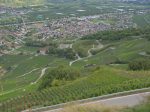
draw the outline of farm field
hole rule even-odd
[[[150,14],[150,5],[138,4],[119,1],[95,0],[34,0],[30,2],[29,0],[1,0],[0,3],[0,112],[19,112],[27,109],[31,109],[55,105],[62,103],[90,98],[114,93],[128,91],[136,89],[149,88],[150,86]],[[7,4],[3,5],[5,1]]]
[[[144,14],[140,15],[137,15],[133,16],[133,21],[139,26],[146,27],[144,26],[149,26],[150,24],[150,18],[149,20],[150,17],[147,13],[146,15]]]
[[[135,58],[145,58],[145,57],[140,55],[140,51],[141,52],[149,50],[149,48],[150,42],[145,39],[131,39],[129,40],[123,40],[116,42],[111,42],[111,44],[110,45],[107,42],[106,46],[104,43],[104,49],[103,49],[98,53],[92,57],[85,59],[79,61],[74,64],[73,66],[79,66],[81,67],[88,64],[104,64],[115,63],[115,61],[120,60],[124,61],[125,62],[129,62],[129,61],[134,59]],[[111,47],[107,47],[108,45]]]
[[[44,74],[47,74],[49,70],[62,65],[67,67],[71,66],[69,64],[69,62],[73,60],[66,60],[68,59],[47,55],[35,56],[35,54],[26,55],[22,54],[24,55],[10,55],[3,57],[3,55],[0,59],[1,66],[7,70],[8,72],[3,76],[1,80],[1,84],[3,85],[3,92],[1,89],[1,100],[5,100],[11,97],[15,97],[19,94],[23,94],[31,92],[36,91],[39,83],[41,82],[39,80],[36,85],[34,82],[40,77],[42,69],[47,68],[47,69]],[[105,65],[109,65],[111,69],[112,68],[124,70],[128,70],[127,63],[136,58],[150,58],[139,54],[142,52],[147,51],[148,51],[150,46],[150,42],[145,39],[137,38],[133,38],[129,39],[125,39],[118,41],[111,42],[109,41],[101,41],[102,45],[103,44],[104,48],[100,49],[98,53],[97,54],[90,57],[88,57],[88,55],[89,49],[93,48],[93,45],[98,46],[97,40],[84,40],[70,41],[73,42],[73,48],[78,54],[79,50],[82,53],[86,54],[84,57],[72,64],[72,68],[78,68],[83,69],[83,74],[85,74],[89,75],[88,71],[96,66]],[[120,64],[114,63],[118,60],[125,62],[124,64]],[[28,49],[23,47],[17,50],[23,49],[21,51],[21,52],[25,51],[25,53]],[[31,51],[35,53],[37,49],[32,49]],[[64,40],[62,41],[58,41],[59,44],[65,42]],[[89,65],[93,65],[92,66],[88,68],[85,67]]]
[[[29,56],[25,56],[17,55],[19,56],[13,55],[15,56],[9,56],[1,57],[1,66],[2,66],[7,70],[8,68],[8,72],[1,78],[1,83],[3,87],[2,91],[1,89],[0,92],[1,96],[6,94],[6,95],[10,93],[12,94],[14,92],[18,92],[18,91],[23,93],[26,92],[26,89],[30,88],[34,90],[34,86],[37,84],[33,84],[37,81],[41,74],[42,70],[42,69],[47,68],[55,67],[55,65],[59,66],[59,63],[64,64],[64,65],[70,63],[65,60],[60,58],[56,58],[51,56],[35,56],[31,55]],[[31,91],[30,89],[29,91]]]
[[[69,101],[81,99],[103,95],[110,93],[117,92],[139,88],[145,87],[149,87],[149,81],[150,79],[148,78],[150,74],[149,72],[133,72],[121,70],[118,70],[113,68],[103,67],[99,67],[101,68],[95,70],[92,74],[87,77],[79,79],[67,85],[60,87],[56,87],[39,92],[35,92],[31,94],[24,96],[24,100],[23,97],[21,97],[13,100],[9,102],[4,104],[1,108],[3,108],[5,112],[5,105],[7,105],[8,112],[9,111],[15,111],[23,108],[27,109],[29,105],[32,106],[30,105],[34,106],[35,104],[39,106],[53,105],[59,103],[67,102]],[[26,102],[26,107],[23,106],[25,105],[19,104],[20,105],[13,103],[13,107],[12,105],[12,102],[16,102]]]

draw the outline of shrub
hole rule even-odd
[[[66,68],[62,66],[60,67],[58,67],[52,70],[46,75],[44,76],[41,83],[39,87],[39,90],[49,87],[53,86],[57,86],[64,85],[66,81],[74,80],[78,77],[80,76],[80,72],[79,71],[72,68]]]
[[[132,70],[149,70],[150,68],[150,60],[146,59],[137,59],[139,60],[135,60],[129,63],[129,69]]]

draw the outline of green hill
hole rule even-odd
[[[2,105],[0,105],[2,112],[10,111],[13,112],[22,110],[27,109],[30,107],[38,106],[39,107],[43,106],[54,105],[60,103],[82,99],[99,96],[102,95],[109,94],[117,92],[125,91],[129,90],[142,88],[150,86],[150,80],[149,75],[150,77],[150,72],[140,71],[142,72],[136,72],[120,70],[108,67],[99,67],[101,68],[96,68],[92,73],[85,77],[76,80],[66,85],[58,87],[55,87],[47,89],[40,91],[33,92],[20,97],[14,98],[6,102],[2,103]]]

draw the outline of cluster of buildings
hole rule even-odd
[[[132,27],[136,27],[136,24],[132,22],[134,21],[132,19],[134,14],[141,14],[146,13],[150,10],[139,10],[135,11],[134,9],[128,9],[128,11],[123,9],[125,7],[121,6],[120,7],[120,8],[116,10],[116,12],[98,15],[87,16],[77,17],[69,17],[58,19],[51,20],[47,19],[42,21],[36,21],[28,23],[26,21],[22,16],[20,16],[23,22],[24,23],[13,24],[5,25],[7,26],[11,25],[16,28],[14,31],[0,30],[0,55],[1,55],[5,52],[6,54],[6,49],[12,49],[17,48],[24,38],[29,36],[24,36],[28,33],[31,33],[30,37],[44,41],[49,38],[58,38],[77,37],[81,37],[90,34],[100,31],[109,30],[111,29],[118,30]],[[23,15],[27,13],[32,10],[25,8],[21,10],[13,9],[15,10],[9,9],[11,8],[0,7],[0,14],[9,13],[14,16],[19,15]],[[15,40],[12,42],[8,41],[2,37],[6,36],[7,35],[11,35],[15,37]],[[5,47],[5,50],[1,49]]]
[[[108,29],[110,29],[110,25],[102,24],[104,23],[98,24],[94,24],[88,20],[87,19],[83,20],[79,20],[78,18],[74,18],[68,19],[69,18],[65,18],[60,20],[49,22],[47,26],[45,26],[40,29],[39,28],[39,32],[45,33],[47,36],[52,37],[80,37],[84,35],[85,35],[96,32],[96,31],[100,31]]]
[[[77,17],[63,18],[58,20],[48,21],[47,21],[45,25],[45,23],[39,28],[37,28],[37,34],[40,39],[45,39],[53,37],[53,38],[64,37],[62,38],[69,37],[82,37],[82,36],[97,32],[98,31],[102,31],[112,29],[119,29],[128,28],[133,26],[132,17],[131,15],[121,14],[109,13],[111,14],[106,14],[91,16]],[[113,24],[110,22],[108,21],[111,20],[112,20]],[[95,19],[98,22],[94,22]]]

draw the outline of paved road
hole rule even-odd
[[[88,103],[82,104],[80,105],[84,105],[82,106],[89,104],[104,104],[110,106],[116,106],[114,105],[121,106],[130,106],[131,107],[139,104],[146,99],[145,98],[145,97],[150,95],[150,92],[147,92],[143,93],[135,94],[131,95],[118,97],[106,99],[105,100],[101,100]],[[43,111],[46,112],[61,112],[62,110],[62,108],[57,109],[48,111]]]

